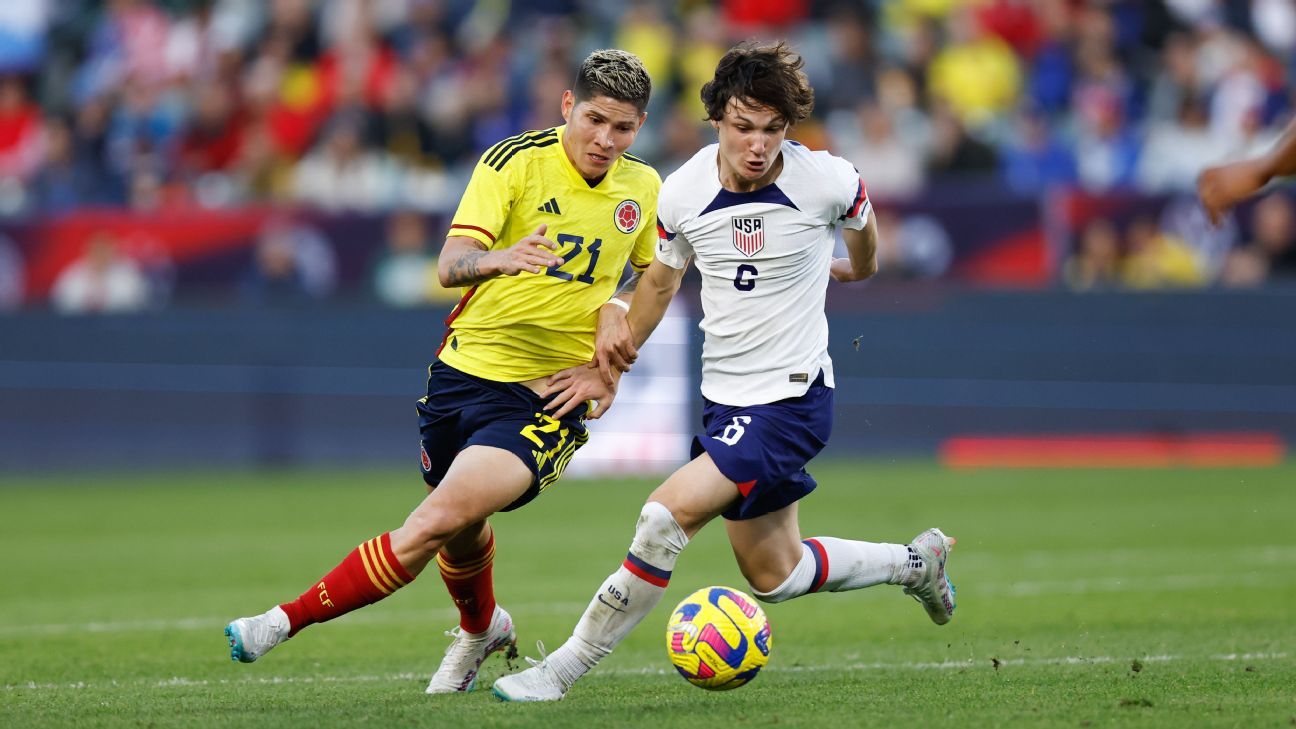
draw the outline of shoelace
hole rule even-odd
[[[531,667],[538,667],[547,660],[547,653],[543,643],[541,640],[537,640],[536,645],[537,651],[540,656],[540,661],[528,656],[525,659]]]
[[[449,655],[457,649],[467,650],[473,646],[473,639],[464,637],[462,628],[458,626],[450,630],[444,631],[444,635],[453,639],[451,643],[445,650],[445,655]]]

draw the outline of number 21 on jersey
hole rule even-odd
[[[564,234],[556,235],[556,241],[560,246],[573,245],[572,249],[563,255],[561,264],[546,269],[547,275],[566,281],[575,281],[586,284],[592,284],[594,280],[594,273],[600,253],[601,239],[596,238],[587,247],[583,236]],[[580,255],[583,249],[588,253],[589,261],[585,271],[577,276],[561,269]]]

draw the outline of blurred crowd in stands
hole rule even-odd
[[[436,234],[421,217],[452,212],[480,151],[506,135],[561,123],[558,101],[581,57],[597,47],[623,47],[643,57],[655,84],[648,122],[633,150],[667,174],[711,139],[697,93],[728,46],[745,38],[788,38],[803,55],[818,98],[815,113],[794,135],[811,147],[830,148],[857,164],[876,202],[989,189],[1043,199],[1053,191],[1073,189],[1095,194],[1189,195],[1203,166],[1271,146],[1291,115],[1296,64],[1296,3],[1278,0],[539,0],[23,0],[0,2],[0,217],[51,215],[92,205],[141,211],[188,206],[215,208],[264,203],[392,216],[387,227],[392,249],[374,273],[384,299],[397,304],[430,287],[423,275],[400,271],[390,263],[434,254]],[[1293,215],[1288,197],[1275,196],[1204,251],[1195,236],[1178,236],[1158,217],[1090,221],[1075,237],[1060,277],[1076,288],[1253,285],[1293,266]],[[112,266],[111,243],[88,244],[87,265]],[[273,270],[275,255],[273,230],[264,235],[256,258]]]

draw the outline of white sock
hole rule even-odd
[[[547,662],[568,688],[610,653],[657,604],[664,593],[679,554],[687,544],[688,538],[665,506],[656,502],[648,502],[643,509],[637,524],[635,536],[623,565],[605,580],[580,619],[571,637],[548,657]]]
[[[756,597],[766,602],[780,602],[813,592],[838,592],[859,589],[878,584],[906,584],[916,571],[910,560],[911,551],[907,545],[876,543],[846,540],[832,537],[815,537],[802,542],[803,556],[783,584],[769,592],[755,591]]]

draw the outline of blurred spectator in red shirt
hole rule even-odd
[[[1043,24],[1037,14],[1036,6],[1040,0],[992,0],[975,8],[975,16],[980,25],[1007,42],[1021,55],[1028,58],[1033,57],[1044,36]]]
[[[207,172],[229,170],[236,161],[246,133],[246,120],[236,105],[236,100],[231,90],[222,82],[211,82],[202,85],[195,91],[193,117],[179,146],[178,157],[178,170],[183,177],[193,177]]]
[[[7,75],[0,79],[0,178],[14,178],[25,180],[31,177],[37,170],[42,158],[42,116],[40,108],[30,100],[24,79],[15,75]]]
[[[723,16],[735,36],[739,38],[756,33],[786,30],[789,26],[804,20],[808,14],[809,0],[722,0],[721,5]]]

